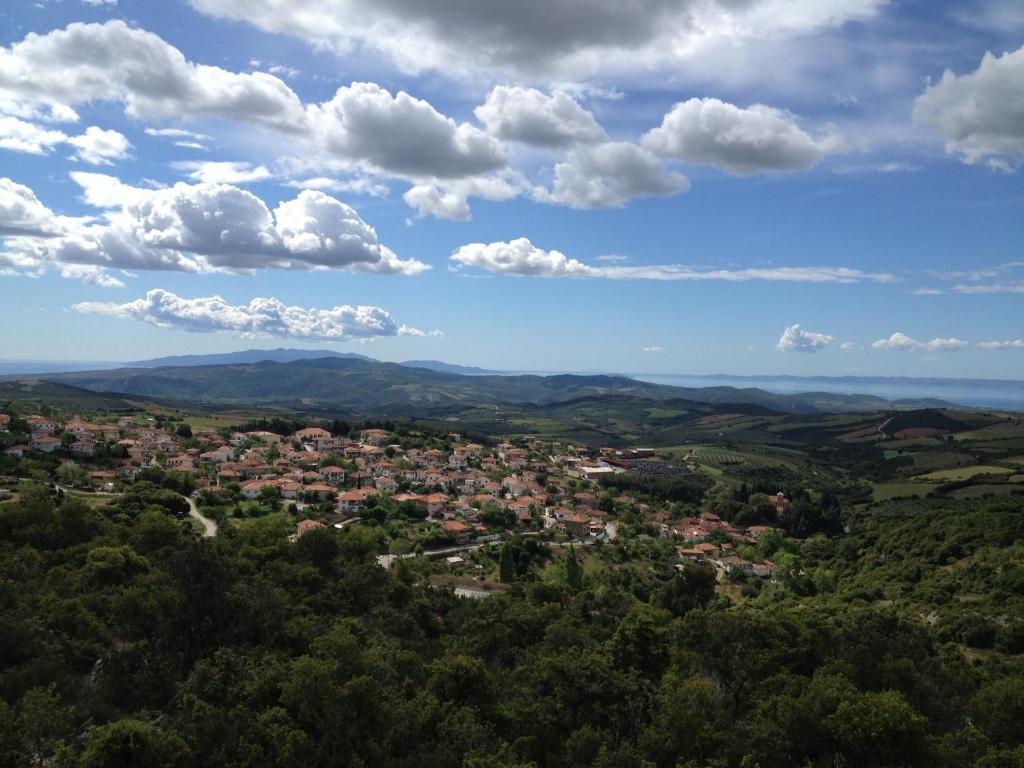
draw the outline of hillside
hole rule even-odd
[[[528,403],[544,405],[585,397],[621,395],[659,400],[680,399],[721,404],[748,404],[788,413],[810,413],[830,411],[872,411],[918,407],[941,407],[947,404],[936,401],[907,401],[896,403],[872,396],[813,393],[805,395],[778,395],[760,390],[723,387],[692,389],[643,382],[621,376],[595,375],[465,375],[356,358],[331,357],[312,360],[176,367],[130,368],[45,375],[48,380],[92,390],[213,403],[245,403],[317,410],[337,410],[395,416],[443,415],[446,409],[491,403]]]

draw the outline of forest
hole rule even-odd
[[[813,766],[1024,766],[1024,520],[1019,503],[994,500],[898,500],[849,512],[844,535],[818,533],[799,543],[798,564],[776,590],[748,591],[740,602],[716,594],[713,572],[701,565],[678,567],[670,549],[636,536],[600,544],[602,558],[616,567],[583,572],[571,551],[559,579],[541,578],[529,560],[513,571],[510,590],[486,599],[465,599],[421,579],[414,559],[381,569],[382,533],[372,524],[316,530],[291,543],[271,522],[227,529],[215,538],[199,539],[174,515],[172,495],[151,490],[97,505],[33,484],[0,508],[0,764],[7,766],[267,766],[463,766],[467,768]]]

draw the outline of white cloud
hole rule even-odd
[[[742,108],[713,98],[693,99],[676,104],[664,118],[660,126],[648,132],[642,139],[643,146],[657,153],[694,163],[713,165],[733,174],[746,175],[767,170],[802,170],[812,167],[825,155],[842,149],[842,140],[833,133],[814,138],[799,127],[794,117],[787,112],[760,104]]]
[[[988,294],[1011,293],[1024,293],[1024,281],[1009,281],[1011,282],[959,284],[954,285],[952,289],[954,292],[968,294]]]
[[[424,332],[398,323],[387,310],[372,306],[337,306],[324,309],[289,306],[275,298],[255,298],[245,305],[231,305],[219,296],[186,299],[163,289],[152,289],[143,298],[125,303],[85,302],[73,305],[73,309],[78,312],[141,321],[163,328],[174,328],[192,332],[229,332],[244,336],[265,335],[299,340],[341,342],[349,340],[402,335],[425,336]]]
[[[666,170],[661,160],[649,151],[629,142],[607,142],[590,146],[581,146],[571,151],[564,161],[556,164],[553,191],[536,190],[533,197],[543,202],[559,203],[580,209],[622,206],[632,198],[673,195],[689,190],[689,182],[681,173]]]
[[[43,35],[31,34],[7,48],[0,48],[0,98],[72,105],[101,101],[122,101],[129,115],[140,119],[183,118],[210,115],[269,126],[291,134],[305,129],[305,115],[299,98],[280,79],[266,73],[238,74],[216,67],[190,63],[178,50],[150,32],[131,28],[119,19],[100,24],[75,23]]]
[[[184,129],[176,128],[150,128],[145,129],[145,134],[154,137],[178,139],[192,139],[198,141],[209,140],[211,137],[205,134],[195,132]]]
[[[841,351],[846,352],[850,352],[859,351],[863,350],[863,345],[856,342],[846,341],[840,344]]]
[[[39,237],[53,236],[59,234],[63,228],[59,218],[42,203],[31,189],[8,178],[0,178],[0,237],[27,235]]]
[[[833,341],[834,337],[826,334],[802,330],[799,324],[794,324],[786,328],[776,346],[777,350],[784,352],[797,351],[795,352],[813,353],[823,348]]]
[[[0,116],[0,149],[38,155],[49,154],[55,147],[66,144],[75,148],[74,158],[93,165],[108,164],[113,160],[123,159],[127,155],[130,144],[125,136],[115,130],[105,130],[95,126],[89,126],[83,134],[70,137],[62,131],[44,127],[12,116]]]
[[[209,184],[228,184],[237,185],[270,179],[272,175],[264,165],[254,166],[247,162],[215,161],[179,161],[171,164],[175,169],[187,172],[188,178],[198,182]]]
[[[520,176],[512,171],[499,175],[480,176],[472,178],[447,181],[437,180],[415,185],[403,194],[403,200],[417,212],[417,216],[431,215],[439,218],[463,221],[470,219],[469,196],[477,197],[494,202],[507,201],[533,188]]]
[[[925,344],[926,349],[930,351],[956,351],[964,349],[968,346],[968,342],[955,338],[935,338]]]
[[[894,332],[890,337],[877,340],[872,343],[872,348],[885,350],[906,351],[920,350],[948,352],[962,350],[968,346],[968,342],[955,338],[936,338],[926,342],[919,341],[901,332]]]
[[[368,177],[357,177],[346,179],[336,179],[325,177],[312,177],[304,179],[295,179],[285,182],[284,186],[299,189],[325,190],[342,193],[346,192],[365,195],[373,197],[385,197],[389,191],[387,185]]]
[[[517,0],[453,0],[449,2],[422,2],[418,0],[307,0],[298,14],[291,0],[189,0],[194,7],[209,14],[244,20],[266,31],[298,36],[318,47],[328,47],[344,54],[364,47],[381,53],[409,72],[437,69],[445,74],[479,76],[481,69],[515,74],[536,80],[538,76],[558,77],[593,76],[601,72],[633,72],[647,74],[677,70],[698,56],[721,58],[746,42],[798,35],[851,20],[868,20],[886,5],[886,0],[817,0],[808,3],[791,0],[644,0],[596,3],[591,0]]]
[[[125,158],[131,145],[124,135],[114,130],[104,130],[92,125],[82,135],[68,139],[68,143],[76,148],[75,157],[89,164],[96,165],[110,165],[111,161]]]
[[[544,250],[534,245],[526,238],[519,238],[509,242],[473,243],[462,246],[449,257],[453,269],[472,267],[494,273],[520,276],[598,278],[618,280],[691,281],[722,281],[731,282],[766,281],[816,283],[894,282],[897,278],[889,273],[867,273],[847,267],[787,267],[753,268],[734,270],[697,268],[683,265],[591,266],[555,250]]]
[[[60,271],[62,277],[73,279],[80,279],[84,284],[107,288],[119,288],[124,287],[125,283],[99,266],[70,264],[62,267]]]
[[[20,118],[27,121],[49,123],[77,123],[80,118],[76,111],[66,105],[43,101],[30,103],[23,101],[14,100],[0,96],[0,114]]]
[[[61,131],[45,128],[12,116],[0,116],[0,148],[12,151],[40,155],[50,152],[54,147],[67,141],[67,135]]]
[[[154,128],[150,127],[145,129],[145,134],[152,137],[170,139],[175,146],[191,149],[203,150],[207,150],[207,142],[213,140],[211,136],[201,133],[179,128]]]
[[[643,352],[650,353],[654,353],[663,351],[663,347],[659,346],[647,346],[642,349]]]
[[[0,234],[15,235],[6,239],[8,251],[18,256],[20,265],[41,268],[51,264],[83,264],[106,268],[193,271],[248,271],[260,269],[346,269],[396,274],[415,274],[430,267],[416,260],[402,260],[378,240],[376,232],[353,208],[319,191],[306,190],[271,211],[261,199],[237,186],[181,183],[162,189],[135,188],[103,174],[75,172],[71,176],[83,189],[86,203],[107,209],[102,222],[58,218],[42,204],[28,188],[0,179]]]
[[[483,131],[466,123],[459,124],[439,112],[427,102],[400,91],[396,96],[374,83],[354,83],[339,89],[330,101],[309,107],[309,121],[321,144],[334,155],[365,163],[374,169],[416,177],[454,178],[474,175],[502,168],[506,162],[506,155],[501,145]]]
[[[1004,350],[1013,349],[1015,350],[1024,349],[1024,339],[1018,339],[1014,340],[990,341],[977,343],[982,348],[996,350]]]
[[[474,113],[492,135],[502,139],[543,147],[565,147],[578,143],[592,143],[606,140],[606,135],[591,113],[583,109],[572,96],[561,90],[549,95],[532,88],[496,86],[489,94],[484,104],[475,109]]]
[[[967,164],[998,156],[1019,157],[1024,151],[1024,47],[997,57],[987,52],[975,72],[959,76],[947,69],[938,82],[927,87],[914,103],[913,117],[915,125],[934,132],[944,138],[947,152],[959,154]]]

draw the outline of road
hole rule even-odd
[[[194,500],[190,497],[185,497],[190,509],[189,516],[195,518],[203,525],[204,530],[203,537],[212,537],[216,535],[218,530],[217,523],[213,520],[202,515],[199,510]]]

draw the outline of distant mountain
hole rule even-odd
[[[305,410],[333,410],[378,415],[405,416],[436,415],[448,409],[480,404],[531,403],[541,405],[588,397],[621,395],[659,400],[684,398],[699,402],[747,404],[787,413],[883,410],[902,408],[949,406],[941,401],[910,401],[895,403],[873,396],[820,393],[778,395],[761,390],[724,387],[693,389],[644,382],[622,376],[594,375],[464,375],[350,357],[331,357],[280,363],[269,361],[224,365],[143,367],[44,375],[47,380],[98,391],[212,403],[240,403],[281,406]]]
[[[503,375],[505,372],[493,370],[472,366],[465,366],[456,364],[452,364],[434,360],[410,360],[399,364],[406,367],[422,368],[438,372],[459,374],[464,375]]]
[[[243,364],[269,361],[282,363],[308,359],[337,358],[372,361],[373,358],[354,353],[325,350],[314,350],[282,348],[264,350],[254,349],[232,352],[195,355],[170,356],[126,363],[127,367],[149,368],[166,367],[191,367],[209,365]]]

